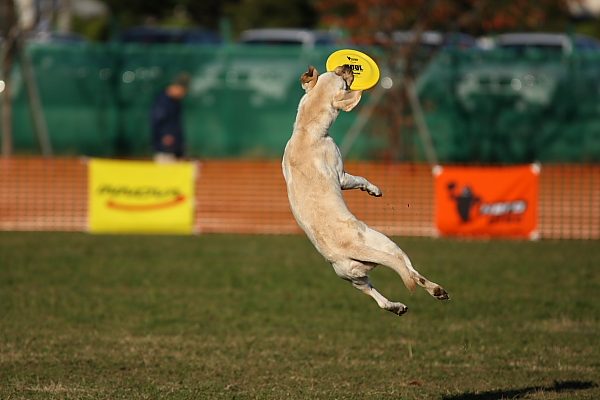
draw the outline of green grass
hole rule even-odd
[[[398,276],[383,266],[371,273],[374,286],[390,300],[407,303],[410,312],[400,318],[379,308],[375,302],[338,277],[304,236],[205,235],[196,237],[136,236],[94,236],[77,233],[28,233],[0,232],[0,399],[429,399],[454,400],[547,399],[600,399],[600,243],[591,241],[531,242],[507,241],[463,241],[409,238],[395,238],[422,274],[445,287],[453,298],[450,302],[439,302],[419,288],[411,297]]]

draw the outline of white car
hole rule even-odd
[[[294,45],[301,46],[305,48],[311,48],[315,46],[326,45],[335,45],[338,41],[338,35],[332,32],[320,30],[285,28],[267,28],[263,29],[252,29],[242,32],[238,42],[241,44],[274,45]]]
[[[505,33],[497,36],[493,42],[493,48],[510,49],[520,52],[528,49],[555,50],[564,54],[570,54],[573,50],[582,51],[600,51],[600,41],[592,37],[579,34],[570,35],[562,33]]]

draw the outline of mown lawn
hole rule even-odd
[[[379,308],[375,302],[338,277],[304,236],[205,235],[194,237],[158,236],[95,236],[79,233],[30,233],[0,232],[0,399],[429,399],[452,400],[553,399],[600,399],[600,243],[592,241],[466,241],[414,238],[395,238],[422,274],[445,287],[453,298],[448,302],[437,301],[420,288],[411,296],[397,275],[381,266],[371,274],[375,287],[390,300],[406,303],[410,311],[400,318]]]

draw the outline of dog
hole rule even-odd
[[[370,228],[350,212],[342,196],[342,190],[360,189],[375,197],[382,196],[382,190],[363,177],[350,175],[344,169],[344,164],[339,148],[328,132],[341,110],[349,112],[360,102],[362,91],[349,90],[355,77],[350,66],[344,65],[321,75],[312,65],[300,80],[305,93],[300,100],[292,135],[285,148],[282,164],[291,210],[297,222],[316,248],[333,267],[337,275],[374,299],[380,307],[401,316],[409,309],[401,302],[391,302],[377,291],[371,283],[368,273],[378,265],[387,266],[398,273],[412,294],[418,284],[434,297],[440,300],[449,300],[449,295],[441,286],[426,279],[414,269],[407,255],[391,240],[383,234]]]

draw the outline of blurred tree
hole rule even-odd
[[[112,14],[118,21],[119,28],[146,24],[150,22],[160,25],[200,26],[217,31],[224,16],[230,19],[234,32],[238,33],[245,29],[267,27],[314,27],[318,21],[318,14],[315,9],[312,0],[288,0],[284,2],[280,0],[204,0],[200,1],[190,0],[132,0],[125,2],[118,0],[104,0],[110,9]],[[183,25],[181,17],[185,9],[186,18]]]
[[[318,23],[318,14],[310,0],[289,0],[285,1],[277,0],[242,0],[238,2],[229,2],[225,7],[225,14],[231,19],[235,32],[238,33],[246,29],[257,28],[282,27],[312,28]]]
[[[437,30],[443,32],[461,32],[479,35],[505,31],[565,31],[569,18],[567,0],[339,0],[317,0],[316,6],[321,15],[320,24],[329,27],[341,28],[347,31],[355,43],[365,45],[376,44],[385,50],[387,65],[381,65],[385,70],[401,72],[394,76],[394,85],[386,93],[376,110],[379,118],[374,118],[373,134],[383,136],[389,145],[378,157],[396,160],[415,160],[417,144],[416,133],[420,134],[429,162],[437,162],[424,125],[418,100],[413,86],[417,71],[414,67],[422,35],[425,30]],[[391,40],[393,31],[408,30],[413,31],[413,38],[410,43],[399,44]],[[426,61],[419,59],[421,70]]]
[[[118,21],[120,27],[126,27],[145,24],[149,20],[157,21],[159,23],[164,20],[172,21],[182,9],[186,11],[191,22],[186,20],[186,25],[193,25],[205,27],[210,29],[217,30],[219,26],[219,22],[220,18],[223,14],[223,9],[230,4],[239,3],[239,0],[204,0],[200,1],[184,0],[130,0],[126,2],[119,0],[105,0],[111,11],[111,13]]]
[[[13,151],[13,124],[11,88],[11,75],[13,62],[16,54],[17,46],[17,40],[19,32],[18,20],[14,0],[1,0],[0,6],[2,11],[0,23],[0,92],[2,95],[0,102],[1,106],[1,119],[0,130],[2,135],[1,140],[2,155],[5,157],[11,156]]]

